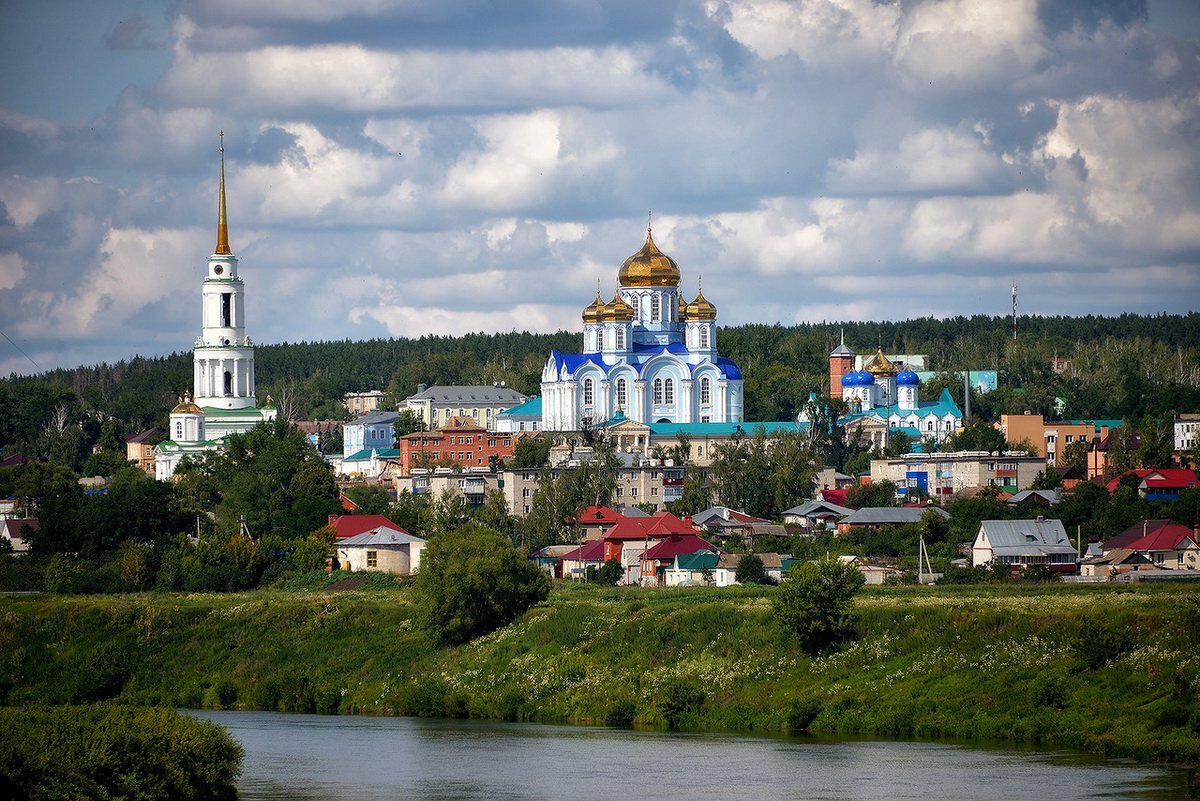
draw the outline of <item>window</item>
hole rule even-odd
[[[697,446],[696,454],[698,457],[703,456],[703,446]],[[703,421],[707,423],[707,420]]]
[[[233,377],[231,371],[224,371],[224,393],[227,397],[233,394]]]
[[[182,439],[183,435],[183,425],[182,421],[176,421],[175,426],[175,433],[176,439]]]
[[[930,421],[927,425],[927,430],[930,432],[934,431],[934,427],[935,425],[934,421]]]
[[[367,559],[367,568],[373,568],[377,567],[378,563],[377,555],[377,551],[367,551],[366,557]]]
[[[622,497],[623,495],[623,487],[619,486],[617,486],[615,490],[616,497]]]
[[[657,294],[651,295],[651,321],[656,322],[660,321],[661,312],[660,303],[660,298]]]
[[[707,349],[709,346],[709,330],[707,326],[701,326],[699,333],[699,344],[701,349]]]
[[[616,389],[616,400],[619,407],[624,408],[627,403],[627,381],[623,377],[617,380]]]
[[[530,497],[531,493],[531,489],[527,487],[528,488],[523,488],[522,495],[523,498],[527,498]]]
[[[583,383],[583,405],[589,407],[594,404],[594,380],[591,378],[586,378]]]
[[[615,331],[615,349],[620,350],[625,350],[625,331],[623,327],[618,327]]]
[[[666,404],[672,404],[674,401],[674,382],[672,378],[667,378],[664,383],[664,395]]]
[[[658,493],[658,488],[656,487],[651,487],[651,496],[656,496],[660,493]]]
[[[231,327],[231,293],[222,293],[221,298],[221,325],[227,327]]]
[[[638,488],[636,487],[631,487],[630,492],[631,497],[637,497],[638,493]]]
[[[641,311],[640,296],[634,295],[632,298],[632,306],[634,319],[641,319]]]
[[[708,377],[702,377],[700,384],[700,404],[707,405],[711,403],[711,379]]]
[[[663,381],[661,378],[655,378],[653,384],[653,388],[654,404],[661,404],[664,402]]]

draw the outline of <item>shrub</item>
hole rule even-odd
[[[609,586],[615,586],[624,576],[624,568],[619,560],[615,559],[608,559],[604,563],[594,574],[594,579],[596,583]]]
[[[1072,649],[1078,670],[1093,670],[1101,668],[1133,648],[1133,641],[1128,632],[1109,628],[1087,619],[1082,625],[1072,643]]]
[[[789,710],[787,722],[788,729],[792,731],[803,732],[807,731],[812,723],[822,711],[822,704],[814,698],[809,700],[795,702]]]
[[[1019,577],[1022,581],[1037,583],[1049,583],[1061,580],[1059,574],[1051,570],[1049,566],[1045,565],[1031,565],[1020,570]]]
[[[190,801],[223,801],[236,799],[235,779],[240,769],[242,749],[222,727],[163,708],[137,708],[102,704],[86,706],[0,710],[0,724],[7,735],[0,741],[0,785],[11,798],[124,798],[133,801],[173,800]]]
[[[1067,686],[1063,677],[1056,674],[1045,674],[1034,682],[1032,690],[1032,699],[1037,706],[1059,709],[1065,708],[1067,704]]]
[[[773,606],[776,619],[785,629],[796,635],[800,647],[810,654],[817,654],[829,646],[839,642],[853,632],[855,623],[850,607],[853,597],[865,582],[863,575],[853,566],[827,556],[817,561],[794,565],[782,582],[773,599]]]
[[[415,605],[415,622],[439,645],[459,644],[506,625],[548,595],[551,583],[545,572],[522,555],[506,537],[490,529],[469,525],[432,539],[425,549],[414,585]]]
[[[682,715],[698,711],[705,701],[705,694],[701,689],[681,679],[673,679],[664,686],[658,707],[669,729],[678,729]]]
[[[116,697],[122,690],[133,672],[134,660],[129,649],[116,642],[105,642],[88,655],[82,669],[75,673],[71,696],[71,700],[75,703],[110,699]]]
[[[637,707],[635,702],[630,699],[622,699],[613,703],[605,713],[604,721],[607,726],[615,728],[632,728],[635,719]]]

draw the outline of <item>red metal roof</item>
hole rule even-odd
[[[602,506],[592,505],[583,510],[576,518],[577,523],[588,525],[605,525],[614,524],[623,519],[624,516],[612,509],[606,506]]]
[[[681,535],[677,534],[672,534],[645,551],[642,558],[648,560],[662,560],[673,559],[679,555],[695,553],[702,550],[715,550],[714,546],[706,540],[694,534]]]
[[[1185,541],[1196,542],[1197,536],[1189,527],[1170,521],[1169,523],[1138,539],[1126,547],[1130,550],[1142,552],[1153,551],[1172,551],[1187,546]]]
[[[694,525],[681,519],[671,513],[663,512],[647,518],[621,518],[604,537],[608,540],[631,540],[660,539],[675,534],[694,534],[699,531]]]
[[[823,500],[842,506],[846,506],[846,490],[842,489],[822,489],[820,493]]]
[[[1198,486],[1197,475],[1193,470],[1181,468],[1164,468],[1162,469],[1141,469],[1131,470],[1109,481],[1107,487],[1109,493],[1113,492],[1118,488],[1123,477],[1130,474],[1135,475],[1146,489],[1184,489]]]
[[[1136,541],[1155,532],[1164,526],[1175,525],[1174,521],[1167,519],[1141,520],[1120,533],[1116,535],[1103,543],[1102,550],[1106,552],[1118,548],[1129,548]]]
[[[582,561],[603,561],[604,557],[604,543],[600,540],[596,540],[585,543],[581,548],[578,547],[562,555],[559,560]]]
[[[343,539],[355,536],[377,528],[382,528],[407,534],[409,533],[386,517],[381,515],[342,515],[330,521],[334,528],[337,539]]]

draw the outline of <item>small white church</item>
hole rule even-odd
[[[198,455],[221,448],[229,435],[247,432],[261,422],[274,420],[278,412],[269,401],[259,408],[255,395],[254,349],[246,330],[244,284],[238,273],[238,260],[229,245],[222,141],[220,150],[218,230],[216,250],[208,260],[207,274],[202,283],[201,333],[194,345],[194,398],[185,396],[170,414],[168,438],[158,444],[155,451],[155,473],[159,480],[170,479],[184,456]]]
[[[625,418],[643,423],[739,423],[743,421],[743,383],[741,371],[733,361],[719,355],[717,348],[717,309],[699,290],[692,302],[686,302],[680,289],[680,271],[675,261],[658,249],[648,226],[644,247],[625,261],[619,271],[619,286],[612,300],[606,303],[598,288],[595,300],[583,310],[582,353],[565,354],[553,350],[544,366],[541,379],[542,430],[550,431],[576,431],[608,421],[621,411]]]

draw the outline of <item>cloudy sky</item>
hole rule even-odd
[[[1200,308],[1200,9],[1195,0],[1040,2],[1029,0],[507,0],[175,0],[0,0],[0,374],[186,350],[199,331],[199,281],[215,244],[217,131],[225,130],[231,238],[246,281],[252,338],[266,342],[494,331],[575,329],[598,279],[611,296],[620,262],[642,244],[647,211],[653,208],[655,239],[680,265],[690,294],[699,276],[725,322],[893,319],[1007,311],[1013,281],[1028,314],[1184,311]]]

